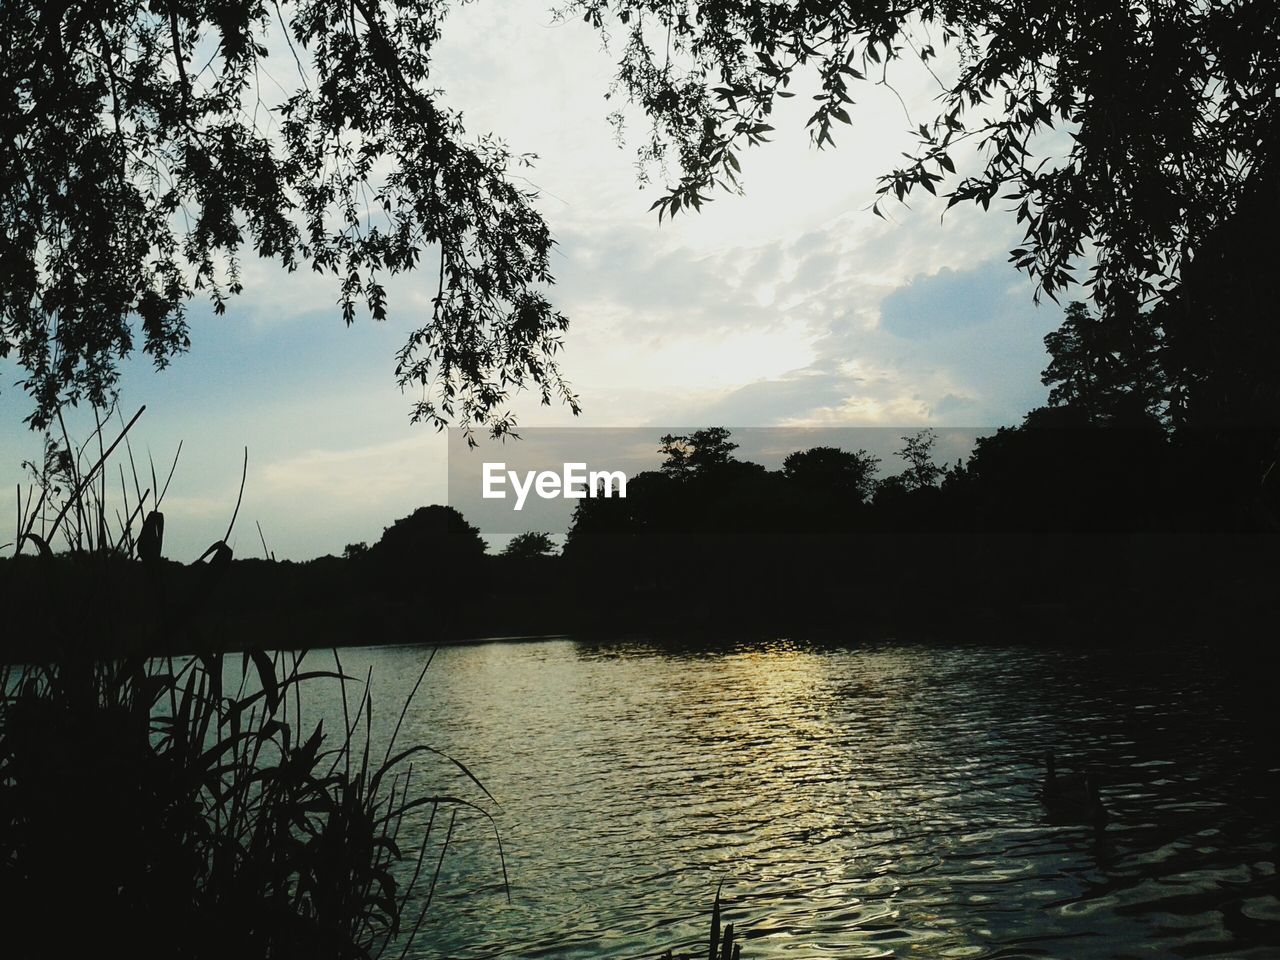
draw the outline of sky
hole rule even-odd
[[[1006,262],[1022,233],[1008,212],[956,206],[942,216],[944,202],[926,196],[871,214],[877,178],[914,145],[908,129],[931,118],[937,82],[921,71],[903,70],[895,89],[866,83],[854,91],[853,126],[837,131],[836,149],[813,150],[804,129],[803,96],[784,102],[773,143],[742,156],[745,196],[720,195],[700,213],[660,223],[649,207],[659,193],[636,179],[635,148],[645,129],[632,121],[620,146],[608,118],[612,60],[597,34],[578,21],[557,23],[547,8],[517,0],[487,0],[451,14],[436,54],[433,78],[473,135],[493,131],[515,152],[539,155],[527,177],[555,237],[553,302],[571,319],[561,366],[584,405],[580,418],[526,395],[513,406],[525,426],[766,426],[990,427],[1014,423],[1045,399],[1043,336],[1062,320],[1057,304],[1033,305],[1031,282]],[[362,317],[348,329],[338,313],[336,280],[304,271],[291,275],[268,261],[246,261],[243,292],[220,318],[201,300],[191,304],[192,350],[159,373],[140,358],[125,363],[119,404],[126,417],[147,406],[130,438],[136,459],[167,464],[184,444],[165,505],[167,556],[190,561],[223,535],[234,511],[246,446],[249,460],[243,505],[230,542],[238,556],[262,555],[256,522],[276,557],[303,560],[378,539],[383,528],[420,505],[446,501],[446,437],[408,420],[412,399],[394,385],[394,354],[428,309],[435,277],[425,272],[389,280],[390,318],[382,324]],[[14,364],[0,363],[0,491],[25,481],[21,461],[38,455],[41,440],[21,423],[30,408]],[[85,437],[91,418],[82,410],[69,421],[73,434]]]

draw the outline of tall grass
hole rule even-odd
[[[0,572],[0,608],[9,622],[20,609],[35,635],[24,638],[25,662],[0,664],[0,956],[7,958],[89,957],[350,960],[408,956],[430,906],[459,811],[473,811],[493,825],[493,798],[467,767],[426,745],[398,746],[402,724],[432,661],[428,658],[384,746],[375,750],[371,676],[348,676],[336,650],[323,668],[312,668],[302,653],[237,648],[236,637],[218,637],[215,624],[220,580],[234,557],[229,541],[241,505],[238,495],[226,533],[196,560],[205,575],[178,583],[165,575],[163,505],[181,450],[161,478],[150,458],[141,470],[128,440],[141,409],[108,440],[101,419],[86,444],[49,440],[26,494],[20,487],[13,554],[65,589],[49,607],[33,611],[17,580]],[[414,761],[430,753],[454,765],[474,795],[435,791],[415,777]],[[720,889],[716,890],[706,960],[741,960],[732,923],[722,927]],[[308,722],[306,688],[327,682],[338,689],[341,720]],[[510,897],[501,841],[494,825],[496,864]],[[413,849],[401,848],[404,835],[417,836]]]
[[[706,960],[741,960],[741,946],[736,942],[734,924],[730,923],[722,925],[721,900],[722,882],[717,888],[713,905],[707,947]],[[663,955],[662,960],[699,960],[695,954],[686,953],[677,955],[669,950]]]
[[[14,550],[56,577],[60,563],[90,568],[87,585],[35,618],[39,634],[26,647],[40,652],[22,665],[0,665],[0,900],[7,921],[0,928],[0,954],[9,957],[91,956],[104,952],[136,957],[371,958],[407,953],[431,899],[459,810],[474,810],[491,822],[492,797],[462,764],[452,761],[476,792],[475,798],[434,791],[415,779],[413,763],[432,748],[396,745],[408,700],[386,746],[376,751],[370,678],[350,678],[335,651],[332,666],[310,670],[302,654],[253,650],[235,655],[205,639],[196,656],[151,655],[183,646],[182,632],[197,633],[233,555],[226,534],[200,557],[207,573],[194,595],[165,596],[162,504],[174,467],[161,485],[153,463],[144,484],[127,439],[140,411],[107,443],[102,421],[87,444],[50,443],[27,496],[20,491]],[[314,683],[337,684],[343,715],[336,731],[305,718],[303,689]],[[413,820],[420,843],[403,850],[397,839]],[[25,603],[0,582],[0,610]],[[108,482],[113,455],[118,466],[119,495]]]

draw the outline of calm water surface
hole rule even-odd
[[[1022,648],[895,644],[830,649],[780,642],[709,651],[555,641],[440,648],[404,723],[403,742],[425,742],[463,760],[498,801],[495,807],[464,777],[441,762],[415,766],[416,788],[464,796],[493,811],[505,850],[512,902],[507,903],[493,828],[473,811],[459,813],[426,921],[407,956],[419,958],[546,957],[644,957],[703,943],[714,886],[723,879],[728,919],[740,925],[744,958],[977,957],[1280,957],[1274,734],[1241,704],[1224,667],[1207,653],[1167,656],[1154,672],[1145,659]],[[1089,763],[1099,770],[1111,820],[1105,829],[1050,825],[1037,798],[1043,750],[1053,745],[1063,765]],[[430,650],[390,646],[342,652],[347,672],[373,671],[378,727],[388,729]],[[441,814],[428,838],[426,875],[433,871],[449,816]],[[406,847],[422,839],[425,824],[417,821],[401,832]]]

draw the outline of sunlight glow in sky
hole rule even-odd
[[[516,151],[540,155],[529,176],[557,240],[555,302],[572,320],[562,364],[584,403],[583,426],[944,425],[987,426],[1013,422],[1044,399],[1042,338],[1061,318],[1056,305],[1032,306],[1030,284],[1005,262],[1021,234],[1010,215],[955,207],[941,220],[942,202],[914,201],[911,209],[889,206],[887,222],[870,213],[877,176],[912,146],[902,103],[885,87],[865,86],[835,149],[816,153],[808,144],[800,105],[776,119],[777,143],[744,156],[745,197],[720,196],[700,214],[660,224],[648,208],[657,192],[638,185],[632,147],[617,145],[607,118],[611,59],[585,24],[556,22],[536,4],[497,0],[461,7],[448,21],[435,75],[473,134],[494,130]],[[219,319],[200,301],[191,306],[193,350],[162,373],[135,359],[126,368],[120,402],[127,415],[145,402],[149,408],[132,436],[135,452],[167,462],[180,439],[186,443],[166,506],[167,554],[189,561],[222,534],[235,503],[243,447],[249,447],[249,480],[233,546],[241,556],[260,555],[255,519],[278,558],[306,559],[377,537],[396,518],[445,497],[445,438],[407,420],[411,400],[393,384],[394,353],[425,308],[434,280],[425,273],[387,280],[392,318],[380,325],[363,318],[347,330],[337,309],[337,281],[305,272],[290,276],[269,262],[246,262],[245,291]],[[9,362],[0,368],[0,482],[12,490],[41,444],[20,422],[30,408]],[[898,87],[914,122],[927,120],[937,88],[926,75]],[[515,404],[523,424],[543,426],[573,423],[567,409],[539,407],[531,395]]]

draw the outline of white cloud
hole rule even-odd
[[[315,449],[269,462],[260,469],[261,497],[285,501],[297,497],[304,497],[312,508],[341,509],[356,501],[370,508],[394,508],[417,497],[423,502],[443,502],[446,495],[442,460],[443,438],[433,434],[367,446],[342,449]]]
[[[528,180],[543,191],[539,204],[558,240],[552,298],[572,321],[561,363],[584,403],[583,425],[702,424],[988,424],[1011,421],[1040,399],[1041,338],[1057,317],[1052,307],[1033,310],[1029,288],[1003,260],[1020,235],[1010,216],[959,206],[942,216],[944,202],[925,196],[872,216],[876,182],[912,145],[902,104],[888,88],[866,85],[836,148],[816,153],[807,142],[800,106],[780,111],[775,142],[742,157],[747,196],[720,196],[700,213],[660,225],[648,208],[655,192],[638,189],[631,150],[616,147],[606,116],[611,64],[596,35],[580,23],[555,24],[539,6],[508,0],[460,7],[449,16],[432,75],[474,134],[495,130],[516,151],[541,155]],[[256,538],[252,520],[261,519],[277,555],[303,557],[340,549],[347,540],[375,539],[382,527],[421,504],[444,501],[443,445],[427,428],[407,424],[408,399],[392,387],[393,352],[425,313],[432,279],[421,273],[388,281],[392,321],[341,331],[335,279],[246,260],[244,293],[226,319],[198,325],[193,353],[158,378],[139,365],[124,378],[126,403],[159,397],[149,420],[159,443],[188,439],[171,506],[196,554],[233,505],[242,444],[252,449],[241,536]],[[34,446],[19,425],[24,408],[7,390],[0,482],[15,475],[19,456]],[[897,88],[916,122],[931,115],[936,85],[923,73],[903,75]],[[515,406],[528,426],[574,423],[564,407],[545,408],[527,394]]]

